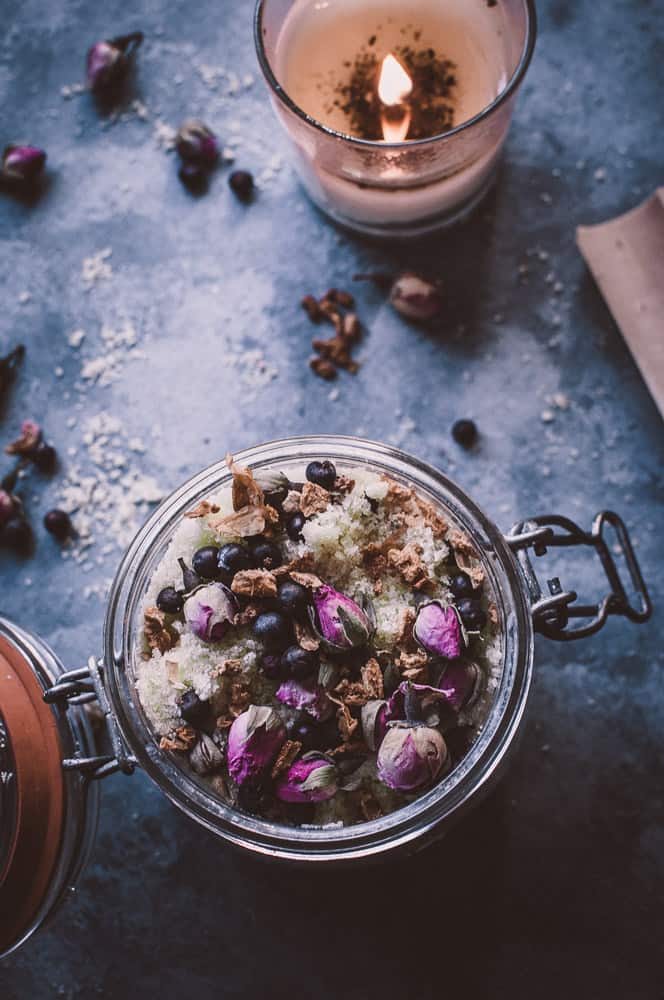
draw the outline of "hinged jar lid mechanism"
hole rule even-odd
[[[536,630],[549,638],[564,641],[590,636],[602,628],[610,615],[621,615],[636,623],[644,623],[652,614],[652,605],[626,526],[620,517],[612,511],[602,511],[596,515],[590,532],[586,532],[568,518],[557,515],[540,516],[516,524],[506,538],[508,545],[515,551],[531,597],[533,622]],[[610,589],[600,602],[586,605],[576,603],[578,595],[573,591],[564,591],[557,576],[547,581],[549,596],[544,595],[528,553],[530,548],[537,557],[545,555],[549,547],[592,547],[601,561]],[[615,553],[623,556],[638,606],[632,603],[604,534],[606,526],[613,528],[616,538]],[[568,628],[570,618],[587,620],[574,628]]]

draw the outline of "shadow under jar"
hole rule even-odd
[[[269,88],[273,107],[291,142],[298,174],[313,202],[338,223],[357,232],[377,237],[410,238],[430,233],[459,221],[472,211],[491,187],[512,117],[515,96],[530,63],[536,38],[536,14],[533,0],[363,0],[258,0],[255,19],[255,38],[259,62]]]
[[[222,461],[191,478],[160,505],[132,542],[117,572],[108,602],[102,659],[90,658],[87,667],[67,671],[43,642],[0,618],[0,916],[0,956],[13,950],[48,918],[78,876],[95,828],[98,780],[118,770],[130,775],[138,765],[179,808],[226,843],[268,859],[303,864],[364,863],[419,849],[439,837],[490,789],[504,769],[522,727],[533,666],[534,631],[562,641],[592,634],[613,614],[641,623],[651,615],[650,602],[624,524],[613,512],[601,513],[588,533],[563,517],[547,516],[518,523],[505,537],[460,488],[432,467],[392,447],[355,438],[324,436],[285,439],[249,449],[235,456],[237,464],[256,471],[301,468],[313,460],[334,462],[339,475],[360,469],[386,475],[437,507],[472,543],[494,603],[502,642],[495,687],[477,736],[466,755],[432,787],[402,807],[370,821],[325,829],[275,823],[233,807],[187,766],[186,756],[164,749],[141,704],[137,684],[144,603],[149,584],[186,512],[231,486],[231,473]],[[597,555],[608,585],[604,598],[593,604],[582,604],[554,578],[543,593],[531,558],[545,556],[548,550],[573,546]],[[22,818],[41,801],[50,807],[36,810],[40,865],[38,881],[25,857],[36,857]],[[97,748],[81,706],[97,700],[105,721],[104,753]],[[48,767],[35,770],[31,755],[43,754],[48,740]],[[624,584],[614,553],[620,549],[629,580]]]

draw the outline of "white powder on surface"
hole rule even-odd
[[[110,279],[113,274],[112,267],[110,263],[110,259],[112,255],[112,247],[106,247],[97,252],[97,253],[83,259],[81,275],[83,283],[87,290],[90,290],[98,281]]]

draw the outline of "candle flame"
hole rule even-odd
[[[378,95],[383,105],[392,106],[402,104],[412,91],[412,80],[398,59],[393,54],[389,54],[383,59],[378,85]]]
[[[412,79],[398,59],[393,54],[388,54],[383,60],[379,77],[377,89],[378,96],[384,107],[381,117],[381,123],[384,141],[394,143],[401,142],[406,139],[410,127],[411,115],[408,105],[404,103],[411,93],[413,88]]]

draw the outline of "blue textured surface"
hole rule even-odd
[[[204,65],[255,75],[250,4],[137,1],[131,19],[121,2],[3,0],[0,63],[2,139],[24,137],[49,150],[49,188],[36,204],[0,200],[0,349],[24,339],[29,352],[1,424],[5,440],[25,415],[41,420],[66,465],[90,459],[83,442],[85,420],[100,411],[121,417],[126,438],[141,436],[148,450],[131,460],[168,490],[223,453],[279,434],[330,431],[396,441],[457,479],[505,530],[519,517],[556,510],[588,524],[596,509],[612,506],[628,520],[657,609],[662,599],[662,424],[630,357],[575,247],[574,227],[626,211],[662,183],[661,79],[664,14],[660,0],[554,1],[542,5],[539,47],[523,92],[496,190],[471,224],[425,246],[389,252],[338,234],[304,199],[289,169],[271,159],[286,152],[260,80],[227,99]],[[2,998],[290,996],[351,998],[461,995],[474,998],[653,997],[661,994],[664,849],[662,785],[663,659],[658,615],[642,629],[614,620],[598,637],[570,648],[540,642],[526,738],[508,777],[489,801],[443,843],[410,862],[334,877],[274,870],[231,854],[175,811],[141,775],[106,781],[97,847],[79,891],[46,930],[0,968]],[[51,482],[34,476],[23,488],[39,535],[37,553],[28,563],[0,556],[1,611],[44,636],[71,666],[99,651],[104,600],[83,590],[112,576],[120,549],[104,554],[98,537],[90,572],[63,560],[38,523],[57,495],[63,472]],[[367,327],[360,374],[338,379],[339,399],[306,368],[311,330],[297,304],[303,293],[347,284],[354,271],[425,264],[444,278],[449,304],[439,332],[428,333],[406,326],[368,286],[359,289],[359,312]],[[233,200],[221,168],[206,196],[195,200],[179,185],[174,158],[156,146],[157,117],[174,126],[191,113],[202,117],[226,140],[236,137],[237,163],[259,176],[258,198],[247,208]],[[138,27],[146,32],[135,88],[148,113],[104,124],[87,94],[63,100],[59,89],[80,79],[84,51],[93,40]],[[125,361],[111,385],[76,391],[81,361],[101,354],[100,325],[133,322],[144,357]],[[449,424],[460,415],[476,418],[483,435],[476,451],[463,454],[449,437]],[[112,275],[84,289],[82,260],[110,246]],[[278,376],[252,389],[244,351],[259,349]],[[590,569],[577,564],[562,581],[581,590],[593,581]],[[69,348],[66,334],[80,326],[87,334],[79,351]],[[556,392],[570,398],[566,410],[546,402]]]

